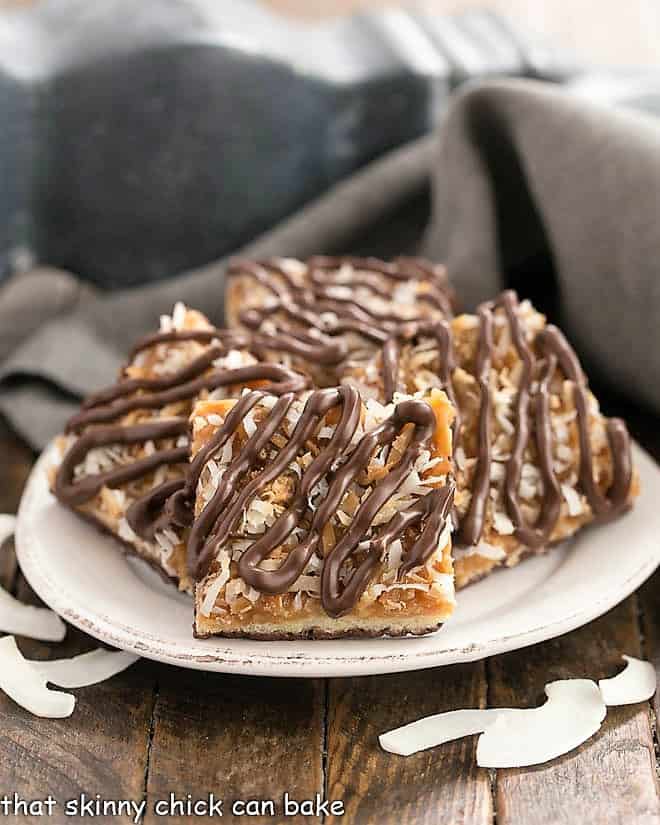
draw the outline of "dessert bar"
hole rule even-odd
[[[458,527],[454,551],[457,588],[483,576],[498,565],[514,565],[525,555],[539,551],[570,536],[587,523],[611,519],[629,507],[639,488],[632,466],[629,434],[622,420],[603,417],[577,357],[564,335],[527,301],[519,302],[515,292],[509,291],[480,306],[475,315],[461,315],[448,322],[420,323],[391,342],[388,354],[382,350],[366,358],[345,363],[341,380],[359,388],[364,397],[386,397],[389,387],[404,393],[427,392],[433,388],[443,388],[456,407],[454,457],[456,486],[455,517]]]
[[[188,541],[190,568],[197,578],[194,627],[196,636],[236,635],[270,639],[423,633],[436,629],[451,614],[454,604],[450,533],[453,486],[450,471],[452,409],[444,393],[436,389],[423,399],[402,396],[386,406],[376,401],[363,402],[355,389],[347,386],[276,397],[261,391],[246,392],[237,400],[199,401],[192,415],[192,460],[189,484],[196,486],[195,517]]]
[[[304,352],[288,364],[310,373],[318,386],[334,386],[337,382],[337,369],[348,357],[363,356],[381,348],[390,338],[416,321],[451,318],[455,296],[449,285],[445,268],[420,258],[399,258],[391,263],[372,258],[314,256],[306,261],[280,258],[261,261],[237,260],[228,269],[225,308],[228,326],[277,335],[295,335],[324,347],[323,357],[311,362]]]
[[[185,557],[186,529],[189,519],[175,494],[182,489],[189,456],[188,419],[196,398],[233,397],[249,386],[264,385],[273,393],[296,391],[306,387],[306,378],[280,365],[258,362],[251,339],[214,328],[202,314],[177,305],[172,316],[162,316],[160,333],[142,339],[134,349],[116,384],[91,396],[83,405],[82,410],[69,421],[66,434],[59,439],[61,461],[51,480],[54,493],[61,502],[115,536],[134,552],[185,590],[192,590]]]

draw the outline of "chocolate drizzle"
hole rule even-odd
[[[495,300],[478,306],[479,339],[474,371],[479,389],[478,438],[477,461],[471,484],[471,501],[460,525],[459,540],[466,545],[477,545],[483,532],[490,489],[492,446],[492,392],[490,386],[493,346],[493,313],[498,306],[504,310],[515,348],[523,366],[515,400],[515,419],[512,451],[506,467],[503,495],[506,511],[514,526],[514,536],[521,544],[534,549],[546,545],[559,519],[562,499],[561,487],[553,463],[549,387],[558,367],[573,385],[580,451],[579,485],[597,520],[611,518],[626,508],[632,479],[630,440],[625,424],[619,419],[608,419],[607,430],[612,459],[612,483],[605,495],[601,492],[593,474],[593,456],[589,433],[588,385],[576,354],[557,327],[548,324],[536,337],[535,346],[541,358],[537,358],[527,342],[524,324],[518,312],[518,299],[514,291],[505,291]],[[523,515],[518,493],[521,477],[524,453],[533,431],[543,490],[541,509],[534,524],[528,524]],[[451,349],[451,335],[447,325],[436,324],[417,329],[416,334],[423,336],[435,335],[439,350],[439,374],[445,391],[459,412],[451,377],[455,366]],[[460,441],[460,419],[455,425],[454,452]],[[385,387],[395,380],[384,374]],[[384,371],[392,367],[383,356]]]
[[[188,543],[190,574],[199,579],[205,575],[218,549],[231,537],[244,510],[258,493],[287,470],[326,414],[340,406],[341,416],[328,443],[304,471],[284,514],[240,556],[238,572],[247,584],[264,593],[284,593],[300,577],[314,553],[321,555],[321,537],[353,481],[365,470],[376,448],[391,444],[408,424],[413,427],[409,443],[399,461],[359,506],[346,532],[324,557],[321,578],[321,605],[334,618],[348,612],[355,604],[380,563],[387,546],[413,525],[424,522],[422,531],[402,562],[405,570],[424,563],[438,545],[453,498],[453,483],[432,492],[376,530],[365,549],[364,543],[376,515],[406,480],[422,450],[432,443],[436,422],[432,408],[423,401],[411,400],[398,403],[391,417],[363,436],[350,453],[349,448],[360,420],[361,400],[355,388],[345,387],[312,391],[288,441],[273,461],[266,462],[261,453],[284,419],[294,400],[294,395],[282,395],[226,469],[216,491],[193,524]],[[264,395],[254,391],[238,400],[222,425],[192,463],[188,483],[195,485],[207,460],[228,441],[245,415]],[[306,517],[309,523],[304,540],[294,546],[276,570],[264,570],[259,565],[283,544]],[[322,478],[328,480],[328,491],[317,510],[311,511],[307,498]],[[346,582],[341,581],[345,564],[358,548],[365,554]],[[241,490],[238,482],[249,477]]]
[[[491,426],[491,413],[492,401],[489,383],[490,379],[491,357],[493,346],[493,321],[491,308],[483,305],[477,309],[480,326],[480,336],[475,371],[480,393],[478,428],[479,457],[472,482],[472,495],[468,511],[460,527],[459,539],[467,544],[476,544],[480,539],[485,518],[489,490],[490,476],[492,431]]]
[[[272,299],[268,304],[243,310],[239,315],[241,325],[258,331],[267,320],[280,331],[290,334],[296,326],[332,338],[351,332],[372,343],[392,348],[403,329],[430,317],[452,318],[453,293],[447,283],[445,271],[419,258],[399,258],[390,264],[375,258],[315,256],[306,261],[306,278],[299,284],[276,259],[261,262],[237,261],[230,266],[227,277],[249,276],[271,293]],[[395,284],[422,280],[430,285],[428,291],[417,294],[415,301],[418,308],[428,303],[429,309],[411,318],[392,311],[379,311],[358,300],[352,292],[357,288],[368,289],[376,298],[394,303],[393,290],[383,286],[382,279]],[[345,265],[352,265],[358,272],[349,284],[333,281],[333,276]],[[377,277],[368,277],[373,272]]]
[[[214,361],[238,346],[249,349],[261,346],[288,349],[289,340],[280,348],[280,342],[268,336],[251,336],[212,329],[172,331],[149,336],[138,343],[132,354],[132,358],[145,349],[164,343],[192,341],[213,343],[208,350],[181,369],[156,378],[125,379],[87,398],[81,411],[68,422],[67,432],[83,432],[66,454],[57,474],[54,489],[56,496],[68,506],[80,506],[93,498],[105,486],[112,488],[139,480],[160,467],[187,463],[189,455],[187,416],[153,420],[133,425],[109,424],[137,410],[160,410],[172,403],[192,400],[204,390],[211,391],[221,387],[244,387],[264,382],[269,393],[276,395],[301,391],[308,384],[305,377],[282,366],[270,363],[258,363],[234,369],[214,367]],[[151,540],[157,531],[172,523],[181,524],[182,501],[168,507],[169,498],[184,488],[183,471],[180,478],[163,482],[132,503],[126,514],[129,525],[142,538]],[[104,472],[74,480],[76,466],[82,463],[91,449],[115,445],[134,445],[185,435],[185,445],[162,448],[149,455]]]
[[[163,465],[186,463],[188,459],[188,447],[177,447],[157,451],[143,458],[101,473],[86,476],[78,481],[74,481],[75,467],[83,461],[90,450],[111,445],[128,445],[141,444],[147,441],[181,436],[187,433],[187,418],[162,419],[129,426],[110,426],[96,427],[81,435],[65,454],[57,473],[54,488],[56,497],[68,506],[78,506],[90,500],[105,486],[112,488],[137,480]]]
[[[223,349],[248,349],[253,352],[272,351],[282,353],[289,353],[302,359],[327,365],[338,364],[346,355],[346,348],[343,341],[332,340],[322,335],[312,336],[298,330],[281,330],[275,336],[270,334],[212,328],[213,329],[172,331],[153,334],[142,338],[132,350],[130,357],[132,359],[145,349],[164,343],[173,342],[196,341],[200,343],[210,343],[216,341],[223,344]]]

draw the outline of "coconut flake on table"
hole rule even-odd
[[[609,706],[615,706],[633,704],[649,700],[656,692],[656,678],[655,667],[649,662],[625,655],[623,657],[627,664],[623,671],[612,678],[599,680],[598,685],[605,704]]]
[[[36,716],[47,718],[64,718],[70,716],[74,710],[76,699],[72,694],[49,690],[46,685],[46,678],[27,660],[23,657],[17,646],[13,635],[0,639],[0,689],[19,705]]]
[[[39,661],[29,662],[48,682],[64,688],[76,688],[90,686],[106,680],[126,669],[141,657],[127,651],[98,648],[86,653],[66,659]]]
[[[544,688],[548,699],[541,707],[530,709],[516,709],[510,708],[457,710],[424,718],[410,724],[383,734],[378,738],[382,748],[390,752],[405,756],[466,736],[481,733],[477,748],[477,763],[483,767],[523,767],[544,763],[573,750],[598,731],[606,714],[606,708],[597,685],[592,680],[576,679],[551,682]]]
[[[64,718],[70,716],[75,708],[76,698],[72,694],[48,689],[47,682],[69,688],[89,686],[105,680],[129,667],[138,657],[128,652],[99,649],[69,659],[45,661],[26,660],[19,650],[13,635],[0,639],[0,688],[19,705],[35,715],[44,718]]]
[[[66,633],[66,625],[56,613],[47,608],[36,607],[22,603],[0,587],[0,632],[23,636],[43,641],[62,641]],[[0,515],[0,548],[14,533],[16,521],[15,516],[5,515]]]
[[[383,734],[379,736],[380,746],[387,751],[404,757],[467,736],[483,732],[490,725],[494,724],[496,718],[502,711],[498,709],[463,709],[429,716]]]
[[[599,689],[594,681],[586,679],[557,680],[546,685],[547,702],[538,708],[510,710],[497,716],[493,725],[488,727],[479,739],[477,750],[477,765],[490,768],[525,767],[541,764],[568,753],[581,745],[598,731],[606,715],[606,707]]]

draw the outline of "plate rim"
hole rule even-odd
[[[32,547],[38,540],[31,535],[31,526],[26,515],[35,499],[41,494],[39,488],[54,445],[52,441],[40,455],[31,471],[19,507],[15,532],[16,554],[22,571],[32,588],[43,601],[69,623],[99,640],[152,660],[189,669],[260,676],[319,678],[370,675],[418,670],[475,661],[519,649],[560,636],[594,620],[625,599],[645,581],[660,564],[660,544],[656,556],[649,555],[614,589],[604,591],[596,598],[585,603],[584,608],[552,621],[542,623],[518,632],[461,646],[431,650],[394,652],[345,655],[325,654],[313,658],[302,653],[274,653],[274,643],[253,642],[264,646],[263,652],[249,654],[232,651],[233,639],[213,640],[217,644],[222,643],[222,648],[215,647],[203,654],[175,650],[180,644],[150,638],[115,619],[89,609],[81,612],[68,604],[61,584],[56,586],[41,570]],[[658,468],[655,459],[638,444],[633,442],[636,463],[649,461]],[[382,639],[364,639],[364,643],[382,644]]]

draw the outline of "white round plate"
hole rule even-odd
[[[634,452],[643,491],[633,510],[612,524],[587,529],[567,543],[510,570],[499,571],[458,594],[459,606],[454,616],[439,632],[420,638],[281,642],[216,639],[197,640],[192,637],[192,608],[190,600],[169,587],[141,562],[129,561],[114,542],[57,504],[47,489],[46,470],[49,465],[49,450],[36,463],[21,504],[16,531],[17,554],[22,569],[35,592],[67,621],[103,641],[145,657],[188,668],[256,675],[310,677],[361,675],[420,669],[483,658],[550,639],[589,622],[627,597],[660,565],[660,469],[642,449],[635,445]]]

